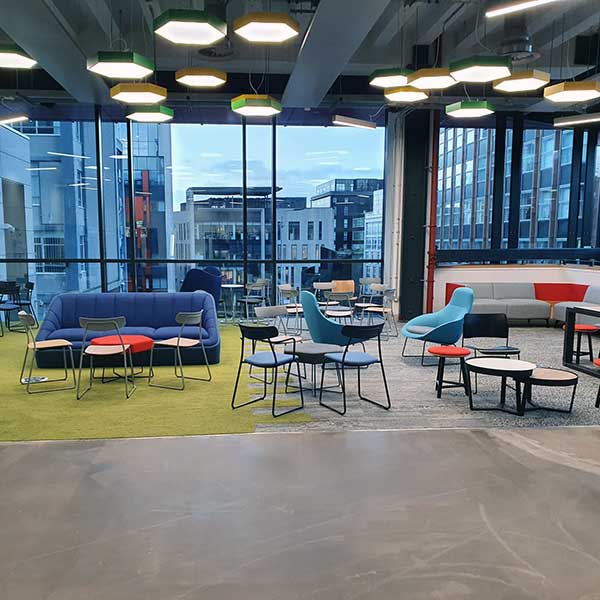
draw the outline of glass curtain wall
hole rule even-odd
[[[439,135],[439,154],[436,240],[439,249],[486,249],[491,247],[491,236],[495,133],[495,129],[441,128]],[[522,152],[518,242],[519,248],[566,248],[570,195],[571,170],[573,157],[573,130],[525,129]],[[501,247],[507,248],[508,234],[513,129],[507,128],[504,164],[503,221]]]

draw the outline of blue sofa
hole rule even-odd
[[[209,364],[217,364],[220,359],[220,338],[214,298],[208,293],[200,291],[191,293],[75,293],[60,294],[53,298],[37,337],[38,341],[57,339],[66,339],[72,342],[74,353],[78,361],[83,339],[83,330],[79,324],[79,317],[106,317],[125,316],[127,325],[121,330],[122,334],[144,335],[156,340],[171,338],[179,334],[180,327],[175,320],[177,312],[188,312],[204,310],[202,336]],[[40,368],[62,367],[62,352],[46,350],[38,353],[37,362]],[[183,364],[202,364],[204,360],[200,346],[182,350]],[[173,352],[156,348],[153,364],[173,364]],[[198,338],[198,327],[184,327],[184,337]],[[147,353],[134,355],[134,363],[140,365],[148,363]],[[111,334],[90,332],[89,339]]]

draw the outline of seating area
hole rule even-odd
[[[193,0],[33,0],[1,4],[0,35],[0,473],[0,600],[264,600],[471,600],[600,600],[600,521],[595,516],[600,476],[600,0]]]

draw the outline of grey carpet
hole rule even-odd
[[[521,417],[499,412],[473,412],[469,410],[468,401],[462,389],[444,389],[441,399],[437,399],[434,388],[436,367],[421,367],[419,358],[401,358],[403,340],[402,336],[383,342],[384,360],[392,402],[391,410],[385,411],[358,399],[355,373],[350,373],[348,389],[348,409],[345,416],[340,416],[320,406],[310,392],[305,394],[305,409],[313,418],[313,422],[297,424],[278,424],[276,420],[269,424],[259,426],[258,431],[323,431],[433,428],[586,426],[600,424],[600,412],[594,405],[600,379],[581,374],[573,411],[570,415],[536,410]],[[517,345],[522,351],[522,358],[540,366],[561,368],[563,332],[559,329],[540,327],[511,328],[511,345]],[[478,393],[474,400],[479,405],[497,405],[501,379],[480,376]],[[567,406],[570,399],[570,388],[534,388],[533,400],[548,405]],[[383,389],[379,368],[371,367],[363,376],[363,393],[374,399],[383,400]],[[458,366],[446,367],[445,379],[457,379]],[[340,403],[342,398],[338,394],[325,393],[324,398],[331,403]],[[408,351],[413,355],[420,351],[420,344],[409,341]],[[594,338],[595,353],[600,349],[600,338]],[[508,391],[507,404],[514,404],[514,395]],[[329,376],[329,382],[334,383],[333,376]],[[375,347],[370,343],[371,351]]]

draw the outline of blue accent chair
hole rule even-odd
[[[421,356],[421,364],[424,365],[424,356],[426,344],[431,343],[446,345],[454,345],[462,335],[464,318],[471,310],[473,302],[473,290],[464,286],[455,290],[448,304],[439,311],[418,316],[412,319],[405,324],[401,331],[405,339],[401,356],[406,357],[405,351],[408,338],[424,342]]]
[[[200,290],[205,291],[212,295],[215,301],[217,307],[221,298],[221,287],[223,278],[220,270],[215,267],[207,267],[202,269],[198,268],[191,269],[187,272],[180,289],[180,292],[194,292]]]
[[[313,293],[306,291],[302,291],[300,295],[300,299],[308,329],[312,339],[316,343],[329,344],[341,346],[346,346],[348,342],[348,338],[342,332],[344,326],[324,316],[319,307],[317,299]]]
[[[188,293],[68,293],[55,296],[51,302],[35,341],[65,339],[71,342],[77,361],[83,345],[84,330],[80,324],[79,318],[99,318],[124,317],[127,324],[119,331],[124,335],[143,335],[158,341],[176,337],[181,333],[182,337],[198,339],[201,334],[209,365],[220,361],[220,338],[214,298],[207,291]],[[37,365],[41,368],[63,367],[62,351],[47,350],[36,354]],[[177,313],[203,311],[202,330],[197,326],[180,326],[177,321]],[[182,351],[183,364],[205,364],[205,359],[200,345]],[[172,353],[156,347],[154,354],[154,365],[172,365]],[[134,365],[148,364],[149,353],[134,354]],[[102,332],[88,336],[89,340],[112,332]]]

